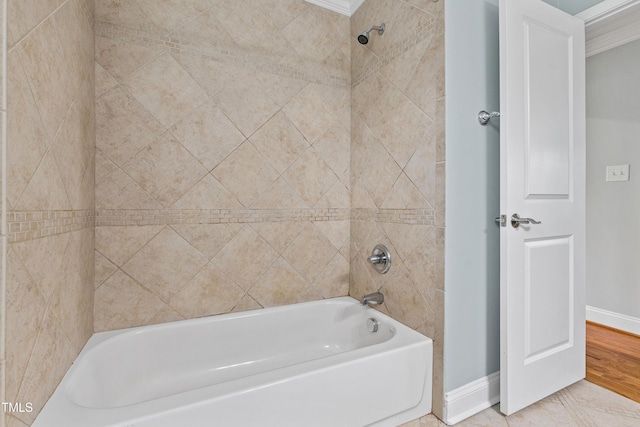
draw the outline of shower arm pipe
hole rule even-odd
[[[366,32],[367,34],[374,30],[378,31],[378,34],[381,35],[384,33],[385,29],[385,24],[383,23],[379,26],[375,25],[370,27]]]

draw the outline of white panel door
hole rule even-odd
[[[584,22],[538,0],[500,0],[501,180],[501,213],[506,215],[506,226],[501,227],[501,411],[506,414],[513,413],[583,378],[585,373],[585,61]],[[525,219],[515,229],[511,221],[514,213]]]

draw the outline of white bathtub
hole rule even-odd
[[[432,340],[349,297],[320,301],[95,334],[89,341],[35,421],[34,427],[144,427],[321,426],[396,426],[429,413],[431,409],[432,357]],[[369,332],[368,318],[375,318],[379,323],[378,332]]]

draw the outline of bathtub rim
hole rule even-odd
[[[384,313],[365,306],[362,310],[371,310],[371,314],[379,317],[390,324],[396,331],[390,340],[322,358],[268,371],[223,383],[191,390],[130,405],[110,408],[93,408],[80,406],[69,397],[69,389],[73,384],[73,378],[81,360],[91,351],[97,351],[102,344],[121,335],[131,336],[159,330],[170,330],[177,327],[259,316],[265,310],[272,312],[283,312],[292,310],[292,305],[302,309],[305,305],[333,305],[356,306],[361,303],[350,296],[333,298],[234,313],[230,313],[122,329],[95,333],[88,341],[67,372],[51,397],[56,412],[68,409],[76,410],[81,422],[86,421],[85,416],[90,413],[98,413],[107,420],[105,426],[118,425],[123,422],[134,423],[148,418],[149,414],[160,415],[181,408],[195,407],[254,389],[265,388],[284,379],[302,377],[345,365],[355,364],[363,357],[375,357],[416,347],[426,346],[429,351],[430,366],[425,369],[425,387],[417,405],[407,411],[423,406],[424,394],[428,394],[428,413],[431,409],[433,362],[433,340],[421,334]],[[124,420],[119,414],[125,407],[131,412]],[[38,420],[43,412],[48,411],[46,404],[33,425],[39,427]],[[400,414],[391,414],[388,419],[396,419]],[[419,413],[416,418],[425,414]]]

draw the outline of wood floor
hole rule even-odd
[[[634,335],[587,321],[586,334],[586,380],[625,396],[640,403],[640,336]]]

